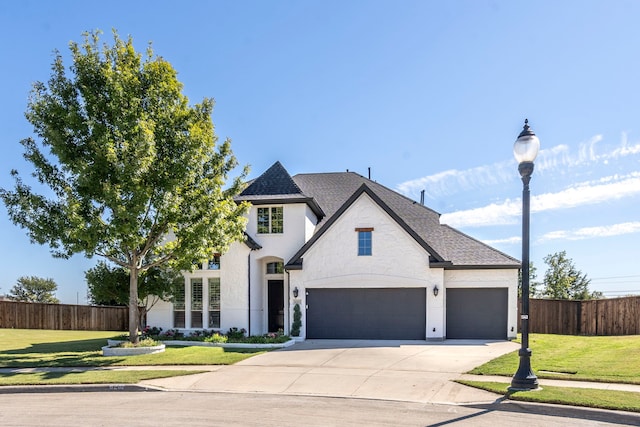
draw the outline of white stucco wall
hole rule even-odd
[[[267,333],[267,280],[280,278],[285,281],[285,294],[289,291],[285,275],[266,276],[266,263],[279,261],[285,263],[293,256],[313,233],[317,219],[306,203],[280,205],[276,204],[267,206],[283,206],[284,233],[278,234],[257,234],[257,206],[252,206],[248,214],[247,232],[262,248],[253,252],[245,243],[233,243],[228,252],[221,256],[221,270],[199,270],[184,273],[185,281],[186,306],[185,321],[188,331],[190,323],[190,280],[197,277],[203,279],[204,301],[208,301],[208,289],[206,285],[208,277],[220,277],[221,285],[221,331],[225,332],[232,327],[244,328],[254,335]],[[148,324],[166,329],[173,328],[173,307],[171,303],[159,302],[148,315]],[[248,307],[249,293],[251,302],[251,309],[249,314]],[[288,312],[285,319],[288,325]],[[249,282],[252,288],[249,292]],[[288,301],[287,294],[284,301]]]
[[[220,313],[220,330],[225,333],[230,327],[248,328],[247,304],[248,294],[247,282],[248,270],[247,257],[251,249],[243,243],[236,242],[230,246],[229,251],[221,256],[220,265],[220,270],[209,270],[201,269],[183,273],[185,281],[185,305],[187,309],[185,313],[185,331],[191,330],[191,318],[190,314],[191,300],[191,278],[203,278],[203,328],[207,328],[208,323],[206,309],[208,305],[208,279],[214,277],[220,277],[221,308]],[[147,315],[147,325],[161,327],[165,330],[174,328],[173,321],[173,304],[169,302],[159,301]]]
[[[427,288],[427,306],[438,304],[430,301],[434,297],[430,289],[437,284],[442,289],[442,270],[430,270],[428,266],[429,254],[398,224],[378,205],[367,195],[363,193],[314,244],[303,256],[303,270],[291,271],[291,291],[296,287],[300,290],[298,298],[291,297],[290,316],[292,316],[294,303],[300,303],[303,316],[301,334],[305,335],[306,309],[305,289],[310,288],[368,288],[413,287]],[[355,229],[372,227],[372,256],[358,256],[358,233]],[[438,320],[437,316],[433,319],[427,318],[427,331],[433,329],[432,323]],[[441,321],[435,327],[438,332],[441,328]]]
[[[309,230],[313,225],[312,221],[313,217],[309,215],[309,207],[304,203],[277,205],[279,204],[251,206],[248,216],[248,221],[246,231],[256,242],[262,246],[260,250],[260,257],[273,256],[285,259],[285,263],[305,244]],[[262,207],[270,207],[273,206],[283,206],[283,225],[284,232],[277,234],[257,234],[257,208]]]

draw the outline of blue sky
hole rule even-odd
[[[68,57],[68,42],[80,41],[83,30],[103,29],[107,41],[113,27],[123,36],[131,35],[140,51],[152,40],[155,53],[172,62],[192,103],[211,96],[217,100],[213,118],[219,137],[229,137],[240,164],[249,164],[254,178],[278,159],[292,173],[352,170],[366,176],[370,167],[372,179],[417,200],[425,189],[426,204],[442,214],[441,220],[519,259],[521,254],[520,225],[522,185],[511,149],[526,117],[542,143],[531,184],[531,258],[541,278],[546,268],[542,257],[563,250],[592,281],[591,288],[610,296],[640,292],[640,208],[640,25],[640,2],[634,1],[327,1],[115,1],[106,2],[66,1],[17,1],[0,3],[0,37],[4,41],[0,109],[1,138],[0,187],[12,188],[9,171],[16,167],[25,177],[32,169],[22,158],[20,140],[33,134],[23,115],[32,82],[48,80],[54,48]],[[0,294],[8,292],[21,275],[51,277],[59,284],[58,297],[65,303],[86,302],[85,271],[96,263],[79,255],[69,260],[52,259],[47,248],[30,244],[25,232],[9,222],[4,205],[0,206]]]

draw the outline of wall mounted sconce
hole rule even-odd
[[[296,286],[293,290],[293,294],[294,298],[297,298],[299,294],[299,291],[297,287]]]
[[[437,297],[439,292],[439,289],[437,285],[436,284],[433,288],[433,293],[434,297]]]

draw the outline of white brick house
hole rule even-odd
[[[486,339],[506,339],[516,337],[518,261],[450,227],[439,224],[439,214],[377,183],[352,172],[290,175],[278,161],[249,185],[237,199],[251,202],[245,243],[234,243],[228,252],[191,273],[186,273],[184,301],[158,303],[148,315],[148,325],[185,330],[211,328],[226,332],[230,327],[245,328],[252,336],[282,329],[289,334],[295,304],[302,309],[301,338],[410,339],[479,338]]]

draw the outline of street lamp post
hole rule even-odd
[[[538,388],[538,380],[531,368],[530,358],[532,353],[529,347],[529,241],[530,199],[529,184],[534,168],[534,161],[538,153],[540,143],[538,138],[528,125],[528,119],[525,119],[525,124],[514,145],[514,155],[519,164],[518,169],[523,182],[522,239],[522,293],[521,326],[522,338],[519,353],[519,367],[512,380],[510,390],[532,390]]]

